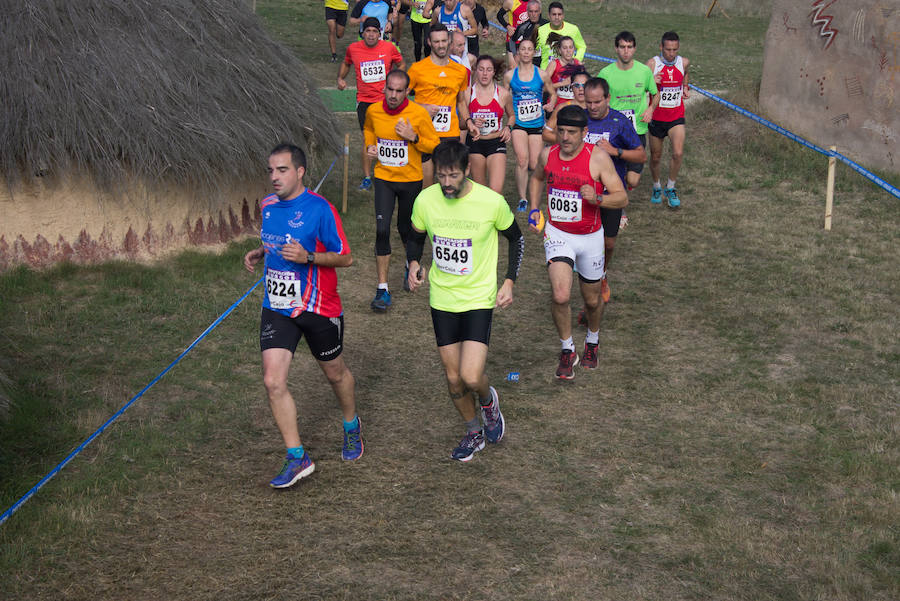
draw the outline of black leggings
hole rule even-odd
[[[414,50],[415,60],[417,61],[421,60],[423,46],[424,48],[424,56],[429,57],[431,50],[428,41],[430,30],[430,23],[420,23],[416,21],[411,21],[413,40],[414,38]]]
[[[422,181],[406,182],[391,182],[374,177],[374,203],[376,222],[376,233],[375,252],[376,256],[391,255],[390,232],[395,199],[398,207],[397,229],[404,247],[412,230],[411,217],[414,202],[422,187]]]

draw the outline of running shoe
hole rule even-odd
[[[358,459],[363,455],[364,449],[364,445],[361,433],[361,420],[358,427],[354,430],[348,431],[344,430],[344,437],[342,451],[342,459],[345,461],[354,461]]]
[[[372,187],[372,182],[371,177],[365,176],[362,180],[357,190],[364,191],[369,191]]]
[[[598,366],[598,343],[587,343],[586,341],[581,362],[583,368],[588,369],[596,369]]]
[[[484,436],[487,442],[492,444],[497,443],[502,439],[505,433],[505,420],[500,410],[499,399],[499,395],[493,386],[490,386],[490,393],[492,401],[490,405],[486,407],[482,406],[481,409],[484,426]]]
[[[480,431],[469,433],[461,440],[457,448],[455,448],[451,454],[451,458],[463,462],[471,460],[475,452],[482,450],[485,446],[484,434]]]
[[[375,296],[369,306],[376,312],[386,312],[391,305],[391,294],[387,289],[377,288]]]
[[[574,379],[574,368],[579,362],[579,358],[577,354],[574,350],[565,349],[560,353],[559,365],[556,371],[556,377],[560,379],[569,380]]]
[[[626,214],[623,209],[623,212],[620,218],[619,230],[620,229],[621,230],[626,228],[629,222],[627,214]]]
[[[524,212],[526,211],[528,206],[528,201],[523,198],[518,201],[517,210],[519,212]]]
[[[577,321],[578,325],[582,326],[587,327],[588,323],[586,312],[583,308],[579,313],[577,319]]]
[[[270,486],[274,488],[286,488],[291,486],[301,479],[313,473],[315,466],[308,454],[305,450],[302,458],[298,459],[290,455],[287,456],[284,464],[278,475],[270,481]]]
[[[661,188],[657,188],[653,187],[650,202],[653,204],[660,204],[662,201],[662,192],[663,192]]]
[[[605,276],[601,281],[601,298],[604,303],[610,303],[611,294],[610,287]]]
[[[667,199],[667,203],[669,208],[676,209],[680,207],[680,200],[677,195],[676,188],[668,188],[663,191]]]

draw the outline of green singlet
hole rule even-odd
[[[658,94],[657,88],[651,70],[645,64],[635,61],[630,70],[620,70],[615,62],[608,65],[598,73],[598,77],[605,79],[609,83],[610,93],[609,106],[631,118],[637,134],[642,135],[647,133],[649,125],[641,120],[641,116],[649,105],[648,92],[652,95]]]
[[[456,199],[446,199],[438,183],[423,190],[416,198],[412,214],[412,223],[415,228],[426,233],[432,245],[433,261],[429,275],[431,307],[438,310],[457,313],[479,309],[491,309],[495,306],[497,289],[498,232],[511,227],[514,217],[503,196],[484,186],[472,181],[472,189],[466,196]]]

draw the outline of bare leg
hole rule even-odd
[[[555,261],[548,266],[548,271],[551,287],[551,312],[560,340],[567,340],[572,334],[570,300],[573,277],[573,269],[568,263],[561,261]]]
[[[672,153],[669,170],[668,179],[676,181],[683,160],[684,150],[684,146],[686,134],[685,126],[683,124],[672,127],[669,131],[669,136],[672,144],[671,149]]]
[[[293,354],[287,349],[272,348],[262,352],[262,358],[263,378],[273,416],[287,448],[297,447],[301,445],[297,421],[297,411],[295,403],[287,387],[287,377]]]
[[[319,361],[320,367],[331,385],[336,396],[342,411],[344,421],[350,422],[356,416],[355,395],[354,391],[355,383],[355,379],[341,356],[329,361]]]
[[[511,136],[516,157],[516,169],[515,174],[517,191],[520,199],[527,198],[527,191],[529,159],[529,144],[527,131],[513,129]]]
[[[489,187],[499,194],[503,194],[503,188],[505,180],[506,166],[506,153],[496,153],[487,157],[487,168]]]

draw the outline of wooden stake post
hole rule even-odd
[[[342,213],[346,214],[348,210],[348,187],[349,165],[349,142],[350,134],[345,134],[343,150],[344,157],[343,164],[343,178],[342,201]]]
[[[827,231],[831,231],[834,188],[836,159],[832,154],[828,160],[828,168],[826,194],[825,223],[823,228]],[[829,148],[832,152],[836,151],[836,146],[831,145]]]
[[[716,7],[718,0],[713,0],[708,9],[705,16],[707,18],[709,18],[714,7]],[[720,11],[726,18],[730,19],[730,18],[721,6],[718,7]]]

